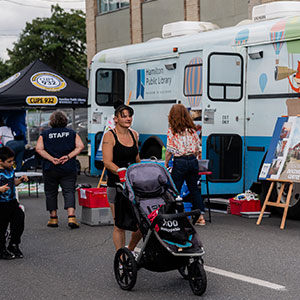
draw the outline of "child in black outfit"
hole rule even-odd
[[[25,216],[16,198],[15,187],[24,181],[28,181],[28,177],[24,175],[16,180],[13,167],[14,161],[14,152],[9,148],[4,146],[0,148],[0,259],[6,259],[23,258],[23,253],[19,250],[19,245],[21,241],[21,236],[24,230],[24,220]],[[8,247],[6,249],[6,233],[9,223],[10,227],[11,239]]]

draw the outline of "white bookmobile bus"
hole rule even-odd
[[[269,145],[277,117],[287,114],[287,99],[300,100],[300,2],[283,1],[256,6],[253,10],[253,20],[230,28],[216,29],[213,24],[204,22],[181,22],[164,25],[162,39],[155,39],[142,43],[104,50],[95,55],[92,61],[90,71],[89,106],[89,138],[91,142],[91,174],[99,174],[99,144],[108,119],[114,112],[114,104],[121,99],[126,103],[130,97],[130,104],[135,110],[133,128],[140,133],[140,153],[142,158],[148,158],[153,155],[160,158],[162,146],[166,144],[166,136],[168,125],[167,117],[172,104],[182,103],[189,109],[195,118],[195,122],[202,125],[202,157],[210,160],[210,194],[218,197],[238,194],[250,188],[257,180],[261,165]],[[289,214],[300,215],[300,189],[296,186]],[[201,193],[206,194],[205,185]]]

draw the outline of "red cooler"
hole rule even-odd
[[[79,205],[90,208],[98,208],[109,207],[109,204],[107,198],[107,189],[105,188],[80,188],[79,190],[78,188],[78,193]]]

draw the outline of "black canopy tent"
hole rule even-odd
[[[26,130],[26,125],[24,124],[26,109],[46,109],[48,110],[73,108],[73,120],[76,108],[87,108],[87,103],[88,89],[83,86],[60,74],[39,60],[36,60],[29,65],[6,80],[0,83],[0,117],[6,119],[9,126],[20,130],[25,134]]]
[[[23,108],[45,108],[49,109],[56,108],[72,108],[87,107],[87,101],[88,89],[81,85],[58,73],[50,67],[39,60],[36,60],[29,65],[0,84],[0,107],[8,108],[14,108],[18,109]]]

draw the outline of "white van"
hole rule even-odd
[[[114,111],[113,104],[120,100],[129,101],[135,111],[133,128],[140,133],[140,156],[146,158],[152,155],[160,157],[162,146],[166,144],[166,136],[168,124],[167,117],[172,104],[181,102],[190,110],[196,122],[202,125],[202,136],[203,158],[209,159],[212,174],[209,178],[210,184],[210,193],[215,196],[234,195],[250,188],[257,180],[260,167],[269,144],[277,117],[287,114],[286,99],[300,100],[300,2],[279,1],[254,7],[252,20],[230,28],[218,29],[212,24],[205,22],[181,22],[164,25],[163,38],[151,40],[147,42],[105,50],[95,55],[92,61],[90,71],[89,106],[89,138],[91,142],[91,173],[97,174],[97,151],[107,119]],[[289,213],[298,215],[298,204],[300,209],[299,193],[295,187],[293,203]],[[201,192],[206,193],[205,185]]]

